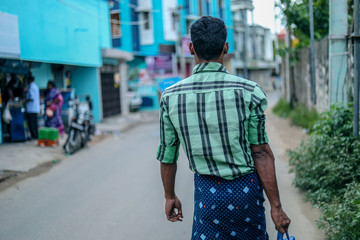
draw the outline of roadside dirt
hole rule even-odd
[[[267,123],[266,129],[270,139],[270,144],[276,143],[276,147],[278,151],[279,158],[284,161],[288,162],[289,158],[287,154],[287,150],[292,150],[299,146],[302,141],[307,140],[309,136],[304,129],[298,127],[291,124],[289,119],[281,118],[273,114],[271,109],[268,109],[266,113],[267,117]]]
[[[295,177],[294,173],[289,173],[290,168],[288,164],[289,158],[287,151],[295,149],[302,141],[306,141],[309,137],[303,129],[291,125],[289,120],[278,117],[272,113],[271,108],[266,111],[267,119],[266,128],[268,135],[270,144],[274,152],[278,184],[282,203],[285,211],[292,221],[289,231],[290,234],[295,236],[297,239],[318,240],[322,240],[326,239],[323,233],[317,228],[316,221],[320,216],[321,212],[317,209],[313,207],[311,203],[304,200],[304,193],[297,188],[292,183]],[[276,231],[268,213],[267,219],[268,231],[270,239],[275,239]],[[268,204],[265,209],[271,209]]]

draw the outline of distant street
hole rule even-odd
[[[112,240],[120,239],[137,240],[189,240],[191,235],[193,204],[193,175],[188,168],[188,164],[182,150],[179,162],[177,181],[177,193],[183,204],[184,218],[183,223],[170,223],[165,219],[163,193],[159,171],[159,165],[155,158],[159,136],[158,131],[158,123],[154,121],[141,125],[127,132],[103,141],[68,158],[48,172],[37,177],[27,179],[13,187],[0,193],[0,240],[47,240],[52,239],[63,240],[76,239],[97,240],[101,239]],[[277,161],[278,180],[284,207],[292,220],[293,224],[290,229],[297,239],[322,240],[314,223],[314,214],[311,209],[311,205],[302,201],[302,195],[291,185],[292,177],[288,173],[288,166],[284,160],[278,160],[284,158],[283,134],[296,134],[285,129],[282,133],[277,130],[287,125],[270,116],[267,124],[269,136]],[[267,215],[268,228],[270,239],[275,239],[276,232],[273,228],[271,218]],[[269,209],[267,205],[267,214]]]

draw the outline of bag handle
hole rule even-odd
[[[278,231],[277,240],[283,240],[283,233],[282,235],[280,231]],[[288,232],[287,231],[285,232],[287,239],[287,240],[291,240],[290,239]]]

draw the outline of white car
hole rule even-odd
[[[127,94],[127,100],[129,107],[130,111],[138,111],[142,104],[142,99],[140,95],[136,92],[132,91],[129,91]]]

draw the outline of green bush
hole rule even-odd
[[[291,111],[291,107],[290,105],[285,99],[281,98],[273,108],[272,110],[274,114],[275,114],[283,118],[288,118],[290,115]]]
[[[311,109],[313,110],[308,110],[308,109],[305,105],[301,104],[296,104],[294,108],[292,109],[289,103],[285,100],[281,98],[276,105],[272,108],[273,113],[283,118],[290,118],[292,124],[296,125],[309,130],[311,132],[314,124],[315,122],[318,118],[318,114],[315,108]]]
[[[319,225],[324,231],[330,239],[360,239],[359,237],[351,238],[347,236],[358,236],[360,229],[348,228],[342,227],[350,223],[349,218],[354,220],[353,226],[359,226],[360,218],[359,205],[351,201],[360,197],[359,189],[360,177],[360,139],[352,136],[353,127],[352,122],[353,112],[351,106],[346,107],[332,106],[330,111],[321,114],[319,119],[314,125],[312,134],[307,142],[303,142],[293,151],[289,151],[291,169],[297,173],[294,182],[296,186],[306,191],[307,198],[322,209],[324,214],[320,220]],[[358,191],[352,189],[356,186]]]
[[[346,185],[356,180],[360,181],[360,142],[351,137],[327,136],[311,135],[307,142],[302,142],[300,146],[293,151],[289,151],[290,160],[289,162],[296,174],[294,182],[296,186],[306,190],[306,194],[309,200],[314,203],[325,202],[330,202],[333,198],[338,197],[345,193]]]
[[[331,204],[322,204],[323,215],[318,222],[318,226],[326,233],[330,240],[360,239],[360,184],[351,183],[353,184],[349,184],[343,197],[343,198],[338,199]]]
[[[313,127],[315,123],[318,118],[318,114],[315,108],[311,109],[313,110],[308,110],[308,109],[305,105],[299,104],[297,105],[296,105],[294,109],[290,114],[291,123],[293,124],[309,130],[311,132]]]

